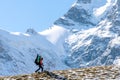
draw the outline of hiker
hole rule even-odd
[[[43,72],[43,65],[44,67],[43,62],[43,58],[40,56],[38,54],[36,59],[35,62],[39,67],[35,72],[38,72],[41,68],[41,72]]]

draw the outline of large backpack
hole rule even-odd
[[[35,62],[36,65],[39,65],[41,56],[37,55],[37,56],[34,62]]]

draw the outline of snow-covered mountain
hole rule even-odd
[[[59,51],[57,51],[57,48],[43,36],[38,33],[34,30],[32,29],[28,29],[26,33],[12,32],[8,32],[4,30],[0,29],[0,75],[14,75],[18,74],[31,73],[35,71],[38,67],[35,65],[34,61],[37,55],[38,54],[42,55],[44,59],[44,66],[45,70],[53,70],[64,69],[68,68],[62,61],[60,56],[61,56]]]
[[[64,15],[64,17],[63,21],[67,19],[68,23],[74,24],[76,25],[69,25],[69,26],[61,22],[61,18],[56,21],[55,24],[58,25],[62,25],[70,29],[77,29],[77,32],[73,32],[73,34],[69,36],[67,40],[66,41],[67,48],[67,52],[70,53],[66,59],[65,62],[68,66],[70,66],[74,68],[91,66],[104,65],[108,65],[113,64],[114,60],[120,57],[120,0],[78,0],[68,12],[68,13]],[[86,16],[89,14],[90,17]],[[76,24],[77,22],[77,26]],[[97,4],[98,3],[100,4]],[[80,12],[77,12],[78,11]]]
[[[73,4],[69,11],[62,17],[55,21],[54,24],[57,25],[62,25],[66,28],[71,29],[77,29],[82,30],[92,28],[90,27],[95,27],[99,22],[100,21],[106,16],[107,12],[111,7],[111,5],[113,2],[106,0],[77,0],[77,2]]]
[[[0,29],[0,75],[10,75],[28,73],[34,72],[37,68],[37,67],[34,63],[34,58],[35,60],[37,54],[43,55],[44,59],[44,64],[45,69],[50,70],[54,70],[71,68],[75,68],[91,66],[102,65],[108,65],[113,64],[114,60],[120,57],[120,4],[120,0],[77,0],[71,7],[67,13],[57,20],[54,23],[49,29],[41,32],[37,32],[33,29],[29,29],[25,32],[27,33],[14,32],[10,32]]]

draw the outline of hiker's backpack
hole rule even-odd
[[[38,65],[39,65],[41,56],[37,55],[36,59],[35,60],[35,64]]]
[[[40,63],[38,64],[43,65],[43,61],[42,63],[43,59],[41,56],[40,61]]]

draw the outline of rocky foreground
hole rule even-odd
[[[98,67],[92,67],[88,68],[76,69],[69,70],[55,71],[51,72],[45,71],[41,73],[35,73],[24,75],[12,76],[4,77],[0,77],[0,80],[120,80],[120,67],[116,66],[102,66]]]

